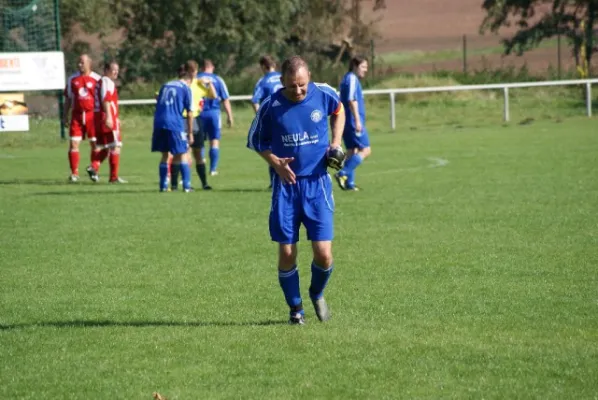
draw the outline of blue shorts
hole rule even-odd
[[[186,153],[188,148],[187,133],[185,132],[177,132],[165,129],[154,130],[152,137],[152,144],[151,151],[154,152],[163,152],[161,153],[169,152],[174,155]]]
[[[204,112],[200,114],[201,124],[201,128],[204,134],[204,138],[208,138],[210,140],[220,140],[221,136],[221,112]]]
[[[297,177],[296,184],[286,184],[282,183],[279,176],[275,175],[273,182],[272,202],[269,220],[270,235],[273,241],[283,244],[293,244],[299,241],[299,231],[301,223],[305,226],[307,233],[307,239],[311,241],[331,241],[333,237],[333,218],[335,205],[332,193],[332,180],[328,174],[316,176]]]
[[[364,127],[361,132],[357,133],[354,128],[345,127],[343,134],[343,140],[347,149],[352,149],[356,148],[360,150],[371,146],[370,145],[368,133],[366,128]]]

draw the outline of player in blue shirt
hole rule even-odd
[[[309,295],[320,321],[327,321],[331,317],[323,293],[333,269],[332,249],[334,204],[331,179],[327,172],[327,156],[329,149],[340,149],[345,116],[342,104],[334,89],[328,85],[312,83],[307,63],[297,55],[284,61],[282,65],[282,82],[284,87],[263,101],[248,133],[248,147],[259,153],[276,171],[273,185],[269,227],[272,240],[279,243],[278,275],[280,284],[290,311],[290,324],[304,324],[304,314],[297,267],[297,246],[300,224],[305,225],[308,240],[312,242],[313,257]],[[328,136],[328,115],[331,119],[332,141]]]
[[[217,95],[216,99],[204,98],[204,106],[200,118],[203,132],[210,142],[209,158],[210,156],[210,176],[218,175],[217,168],[220,154],[219,150],[219,146],[221,135],[221,117],[220,104],[222,103],[227,114],[227,123],[229,127],[233,127],[233,116],[229,98],[230,96],[226,85],[223,79],[214,73],[215,66],[211,60],[205,59],[203,65],[202,71],[197,76],[198,79],[210,79],[216,88]]]
[[[154,117],[154,122],[151,151],[162,153],[159,169],[160,185],[160,192],[168,191],[168,164],[169,152],[173,156],[171,168],[172,176],[177,176],[180,169],[183,182],[183,188],[186,193],[192,191],[190,182],[191,172],[185,157],[189,146],[193,144],[193,134],[187,136],[187,132],[193,132],[193,118],[194,107],[190,85],[193,79],[193,65],[187,63],[180,66],[178,72],[179,80],[166,83],[161,88],[158,95]],[[183,111],[186,111],[186,120],[182,118]]]
[[[344,168],[334,175],[341,189],[346,190],[355,191],[359,190],[355,183],[355,169],[371,154],[371,150],[366,123],[365,104],[360,79],[363,79],[368,69],[368,63],[367,59],[358,56],[351,59],[350,63],[349,72],[344,76],[340,86],[340,96],[347,114],[343,136],[344,143],[349,157],[345,163]]]
[[[258,81],[255,86],[252,99],[252,106],[257,114],[260,105],[266,98],[282,88],[281,73],[276,71],[276,64],[274,60],[271,56],[267,55],[261,57],[259,61],[260,66],[264,74]],[[268,188],[272,188],[272,183],[275,173],[274,169],[269,165],[270,184]]]

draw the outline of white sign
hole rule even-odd
[[[64,89],[66,83],[65,74],[64,53],[60,52],[26,52],[24,53],[0,53],[0,92],[19,91],[56,90],[60,90]]]
[[[29,119],[28,115],[0,115],[0,132],[9,132],[11,131],[16,132],[24,132],[29,131]]]

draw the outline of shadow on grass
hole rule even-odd
[[[209,327],[264,326],[283,325],[289,322],[285,320],[270,320],[250,322],[218,321],[213,322],[193,321],[189,322],[169,321],[122,321],[100,320],[75,320],[71,321],[46,321],[30,323],[8,324],[0,324],[0,331],[9,330],[16,330],[39,327],[40,328],[48,327],[59,328],[91,328],[114,327]]]
[[[153,193],[165,196],[172,195],[176,195],[177,193],[182,191],[166,193],[161,193],[156,189],[118,189],[106,191],[100,190],[85,189],[83,190],[79,190],[38,192],[30,193],[31,196],[82,196],[91,195],[95,196],[127,194],[136,194]],[[211,192],[234,193],[258,193],[262,192],[267,193],[272,192],[268,189],[253,189],[214,189],[210,191],[205,191],[200,189],[196,189],[195,192],[200,193],[206,192],[211,193]],[[192,193],[187,195],[193,196],[195,194]]]
[[[91,195],[96,196],[126,194],[132,194],[155,193],[163,196],[174,195],[182,191],[180,190],[168,193],[160,193],[158,189],[116,189],[112,190],[90,189],[82,189],[84,190],[79,190],[36,192],[29,194],[32,196],[82,196]],[[197,193],[210,192],[235,193],[247,193],[272,192],[268,189],[230,189],[232,188],[220,189],[217,188],[210,191],[206,191],[199,189],[194,190]],[[193,193],[185,195],[194,195]]]
[[[65,179],[39,179],[41,178],[24,179],[14,178],[16,179],[4,180],[0,180],[0,185],[31,185],[52,186],[63,186],[72,185]]]
[[[271,192],[271,190],[267,188],[223,188],[219,189],[219,188],[212,189],[216,192],[228,192],[241,193],[245,192],[247,193],[266,192]]]
[[[112,190],[90,189],[82,189],[84,190],[61,191],[35,192],[30,194],[32,196],[82,196],[91,195],[95,196],[110,195],[129,194],[133,194],[154,193],[159,194],[159,191],[156,189],[118,189]]]
[[[18,186],[22,185],[45,186],[53,186],[63,188],[72,188],[72,190],[59,190],[44,192],[39,192],[31,193],[32,196],[75,196],[79,195],[128,194],[153,193],[159,193],[158,188],[130,189],[125,188],[130,186],[137,187],[143,185],[147,186],[147,182],[130,182],[123,185],[110,184],[101,182],[96,184],[87,181],[76,183],[71,183],[64,179],[52,179],[36,178],[26,179],[14,178],[16,179],[0,180],[0,186]],[[222,188],[214,187],[213,192],[232,193],[249,193],[272,192],[267,187],[253,188]],[[196,192],[205,192],[200,189],[196,189]],[[103,189],[110,188],[106,190]]]
[[[121,185],[104,183],[94,183],[88,180],[82,182],[72,183],[65,179],[32,178],[13,178],[15,179],[0,180],[0,185],[13,185],[17,186],[22,185],[54,186],[69,187],[75,188],[80,187],[90,187],[94,186],[99,188],[108,187],[116,187]],[[127,182],[125,186],[135,186],[144,185],[147,183],[137,182]]]

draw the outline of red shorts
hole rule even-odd
[[[73,112],[69,130],[69,135],[71,140],[78,141],[88,138],[91,142],[95,140],[96,133],[95,114],[93,111],[81,111],[79,112]]]
[[[108,130],[103,122],[99,117],[96,121],[96,148],[99,149],[113,148],[118,147],[122,147],[122,141],[120,131],[120,121],[116,118],[116,123],[113,130]]]

